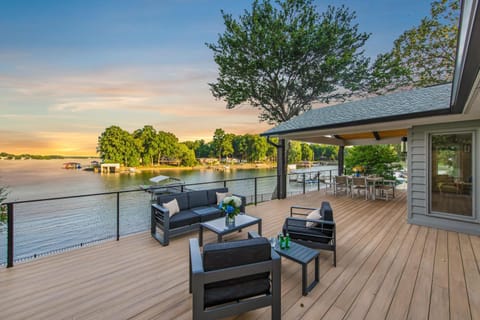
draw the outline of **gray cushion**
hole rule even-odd
[[[206,244],[204,247],[204,258],[203,262],[205,271],[209,271],[247,264],[262,261],[270,260],[271,256],[271,246],[267,238],[259,237],[257,238],[240,240],[227,242]]]
[[[268,294],[270,291],[270,280],[264,277],[257,279],[249,277],[236,278],[234,283],[213,287],[207,285],[205,289],[204,303],[206,307],[209,307],[239,300],[264,294]]]
[[[207,196],[207,192],[206,190],[203,190],[199,191],[194,191],[188,192],[189,204],[190,208],[194,208],[203,206],[207,206],[209,203]]]
[[[213,189],[207,190],[208,204],[212,205],[216,205],[217,203],[217,197],[216,193],[224,193],[228,192],[228,188],[215,188],[217,189]]]
[[[177,200],[180,210],[184,210],[189,209],[188,197],[187,193],[176,193],[174,194],[170,194],[159,196],[157,199],[157,203],[160,204],[169,202],[174,199],[178,199]]]
[[[290,238],[294,240],[297,239],[322,243],[327,243],[331,241],[332,237],[332,232],[329,227],[331,226],[324,225],[324,230],[318,227],[310,228],[305,227],[305,222],[296,223],[299,221],[290,221],[288,227],[288,231]],[[286,234],[287,232],[286,222],[283,227],[283,233]]]
[[[199,215],[200,217],[201,222],[203,222],[211,220],[222,217],[224,215],[223,211],[216,207],[210,206],[205,207],[193,208],[190,210],[192,211]]]
[[[265,238],[255,238],[228,242],[207,244],[204,246],[203,263],[205,271],[209,271],[216,270],[258,262],[271,260],[271,247],[269,241]],[[236,278],[205,285],[205,304],[207,307],[263,294],[268,294],[270,289],[269,272],[254,275]]]
[[[322,217],[323,220],[328,221],[333,221],[333,211],[331,207],[329,202],[325,201],[323,201],[321,205],[321,208],[320,213]]]
[[[170,218],[170,229],[186,226],[196,223],[200,223],[200,216],[190,210],[183,210],[171,217]]]

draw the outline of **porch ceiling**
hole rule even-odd
[[[402,137],[406,137],[408,133],[408,128],[400,128],[402,129],[388,130],[377,130],[373,131],[369,130],[346,130],[342,132],[328,133],[316,131],[291,134],[284,137],[290,140],[304,141],[305,142],[347,146],[350,145],[361,145],[384,144],[395,144],[400,143]]]

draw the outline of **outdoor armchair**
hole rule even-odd
[[[333,263],[336,267],[336,226],[333,217],[333,211],[328,201],[323,201],[320,208],[311,208],[300,206],[292,206],[290,209],[290,217],[287,217],[283,227],[283,231],[284,235],[289,234],[291,240],[306,246],[319,249],[331,251],[333,252]],[[322,219],[311,219],[307,217],[310,212],[318,209],[319,209]]]
[[[271,306],[271,319],[281,319],[281,263],[280,256],[272,249],[269,241],[265,238],[257,238],[226,242],[206,244],[202,255],[197,239],[190,239],[190,292],[192,293],[193,319],[217,319],[232,316],[263,307]]]

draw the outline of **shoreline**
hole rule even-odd
[[[232,170],[240,170],[245,169],[243,170],[260,169],[272,169],[277,167],[276,163],[264,163],[260,164],[247,163],[243,164],[218,165],[199,165],[191,167],[178,166],[147,166],[131,167],[138,171],[142,172],[147,171],[178,171],[201,170],[215,170],[219,171]]]

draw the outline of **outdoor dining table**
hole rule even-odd
[[[371,198],[372,200],[376,200],[376,185],[379,183],[383,182],[384,178],[382,177],[365,177],[369,189],[368,193],[371,194]],[[351,183],[353,176],[347,176],[349,183]]]

